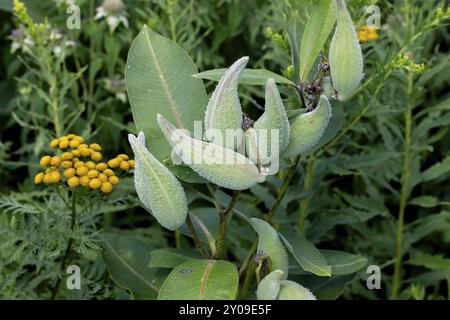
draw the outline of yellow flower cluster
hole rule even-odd
[[[360,42],[367,42],[371,40],[375,40],[379,38],[378,30],[375,26],[363,25],[357,32],[358,38]]]
[[[50,147],[60,150],[57,155],[45,155],[40,160],[40,165],[46,169],[35,176],[34,180],[35,184],[39,184],[44,183],[49,184],[60,183],[65,176],[67,185],[71,187],[83,186],[92,189],[99,189],[105,193],[110,193],[114,185],[119,184],[119,179],[112,169],[116,169],[128,170],[134,167],[135,162],[129,158],[126,154],[120,154],[116,157],[106,162],[100,162],[104,156],[100,153],[102,149],[100,145],[96,143],[88,144],[84,143],[83,137],[72,134],[54,139],[50,142]]]

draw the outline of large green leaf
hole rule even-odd
[[[151,257],[149,266],[153,268],[173,268],[180,264],[190,260],[202,258],[195,250],[189,249],[164,248],[161,248],[151,251],[150,255]]]
[[[151,247],[131,237],[118,234],[102,234],[103,259],[109,272],[114,281],[121,287],[128,289],[132,294],[134,298],[156,298],[159,289],[168,271],[149,267]]]
[[[319,250],[325,258],[327,262],[331,265],[332,275],[342,275],[351,274],[356,272],[362,269],[367,263],[367,258],[357,255],[350,254],[345,252],[330,250]]]
[[[327,262],[327,261],[317,248],[314,245],[299,234],[294,233],[290,232],[282,232],[281,236],[286,246],[291,253],[295,258],[304,271],[308,271],[318,276],[331,276],[331,266]]]
[[[270,77],[277,83],[295,85],[292,81],[284,77],[270,71],[263,69],[245,69],[241,75],[239,83],[243,84],[252,85],[265,85]],[[194,79],[195,78],[205,79],[215,81],[219,81],[227,69],[214,69],[195,74],[193,74]]]
[[[146,136],[149,149],[161,162],[169,157],[171,149],[159,127],[156,118],[158,112],[176,125],[192,131],[194,127],[194,121],[202,121],[207,102],[207,96],[202,81],[191,76],[198,72],[195,65],[185,51],[175,43],[157,34],[145,26],[133,42],[129,51],[125,72],[126,85],[136,127],[138,131],[143,130]]]
[[[164,282],[158,295],[158,299],[163,300],[226,300],[235,299],[238,291],[238,272],[236,266],[230,262],[218,260],[193,260],[184,263],[176,267],[169,275]]]
[[[303,33],[300,49],[300,81],[302,82],[306,80],[307,76],[330,34],[336,22],[336,11],[335,0],[322,0],[317,3],[312,15],[309,18]]]

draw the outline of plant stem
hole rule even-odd
[[[70,238],[67,244],[65,252],[63,257],[62,258],[60,268],[60,273],[63,273],[66,262],[70,256],[73,242],[73,238]],[[73,231],[76,223],[76,196],[74,192],[72,194],[72,204],[69,208],[71,209],[71,215],[70,230]],[[58,278],[52,290],[51,300],[55,300],[56,299],[56,295],[61,282],[61,277],[58,277]]]
[[[210,256],[204,248],[200,239],[193,225],[192,220],[190,216],[190,214],[188,214],[186,219],[186,223],[191,234],[195,245],[197,247],[201,254],[205,259],[209,259]]]
[[[248,292],[255,270],[255,263],[254,259],[251,259],[247,268],[247,272],[246,272],[244,280],[241,291],[241,299],[246,299],[248,294]],[[253,254],[252,257],[254,256]]]
[[[234,191],[233,195],[227,207],[219,212],[219,216],[220,220],[219,225],[219,238],[217,243],[216,250],[214,257],[216,259],[220,259],[223,253],[224,249],[224,245],[226,232],[226,228],[228,223],[228,218],[232,212],[232,210],[237,202],[238,197],[240,193],[240,191]]]
[[[413,87],[413,82],[412,73],[408,77],[408,88],[407,90],[408,98],[405,115],[405,134],[404,141],[405,139],[403,164],[401,180],[401,188],[399,204],[399,210],[397,222],[396,241],[396,250],[394,268],[394,273],[392,281],[392,285],[391,298],[396,298],[398,294],[401,284],[401,278],[403,239],[404,220],[406,204],[409,192],[410,165],[411,153],[411,148],[412,106],[411,98]]]
[[[311,154],[307,162],[305,173],[304,185],[304,189],[308,194],[311,189],[314,178],[313,173],[313,167],[315,159],[314,154]],[[298,224],[299,231],[303,234],[304,233],[306,218],[307,220],[308,213],[309,199],[310,201],[309,195],[307,195],[300,201],[300,214]]]
[[[283,184],[277,197],[274,204],[266,217],[266,221],[271,224],[272,222],[273,217],[277,211],[287,191],[290,184],[295,176],[297,166],[300,160],[300,156],[297,156],[294,160],[294,161],[285,177]]]

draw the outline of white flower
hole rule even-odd
[[[122,0],[104,0],[101,6],[96,8],[96,12],[95,19],[98,20],[106,17],[106,20],[111,32],[115,32],[114,31],[121,22],[127,29],[128,27],[127,13],[125,7]]]

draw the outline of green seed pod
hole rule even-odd
[[[295,282],[288,280],[283,280],[282,282],[281,280],[281,285],[279,293],[277,300],[317,300],[315,296],[306,288]]]
[[[223,75],[215,89],[208,103],[205,115],[205,127],[207,140],[224,146],[226,142],[226,129],[237,130],[241,130],[242,120],[242,110],[238,95],[238,85],[240,76],[250,58],[244,57],[236,61]],[[218,140],[207,130],[211,130],[216,129],[221,133],[223,142]],[[241,139],[237,139],[237,147],[240,143]]]
[[[345,5],[344,0],[337,0],[337,25],[331,42],[329,56],[330,71],[333,85],[338,95],[338,99],[342,101],[350,98],[357,88],[363,77],[363,58],[361,49],[355,29],[350,15]]]
[[[272,157],[277,157],[288,145],[290,138],[290,127],[288,118],[279,92],[274,80],[269,78],[266,84],[265,93],[265,111],[261,117],[255,122],[254,127],[259,137],[266,132],[259,130],[263,129],[267,130],[267,135],[266,139],[258,139],[258,150],[264,149],[264,152],[260,152],[260,155],[262,163],[268,163]],[[278,130],[278,141],[272,141],[271,136],[271,130]],[[272,151],[278,150],[278,154],[272,154]],[[264,141],[264,146],[259,142]]]
[[[280,270],[275,270],[269,274],[264,277],[258,285],[256,294],[257,296],[257,300],[276,300],[280,290],[280,283],[282,279],[284,273]]]
[[[143,132],[139,132],[138,138],[131,134],[127,137],[134,153],[135,159],[134,180],[137,193],[140,200],[145,207],[149,209],[151,213],[162,226],[170,230],[176,230],[183,224],[186,218],[188,209],[186,196],[180,183],[172,173],[151,154],[145,146],[145,137]]]
[[[322,95],[316,108],[310,112],[301,114],[294,118],[291,123],[291,140],[288,146],[282,155],[285,158],[293,157],[304,153],[314,147],[322,136],[330,120],[332,112],[330,104],[327,98],[323,95]]]
[[[251,218],[251,223],[253,227],[258,234],[259,239],[257,251],[261,254],[265,254],[269,257],[271,262],[272,270],[276,270],[278,269],[283,272],[282,279],[286,279],[288,274],[288,255],[286,250],[279,237],[277,232],[271,225],[264,221],[256,218]]]
[[[172,152],[182,159],[184,163],[195,171],[202,177],[222,187],[235,190],[242,190],[247,189],[260,182],[265,180],[264,175],[260,174],[258,168],[252,161],[241,154],[229,149],[213,143],[206,142],[189,137],[186,133],[176,128],[166,119],[158,113],[157,117],[158,123],[166,138],[173,148]]]

